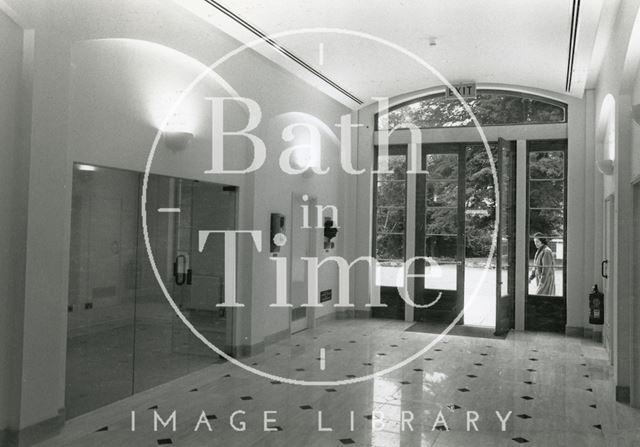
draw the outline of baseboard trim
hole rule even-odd
[[[65,420],[65,408],[58,410],[58,415],[43,421],[24,428],[18,431],[9,429],[0,430],[0,445],[8,447],[30,446],[44,441],[51,438],[59,433],[64,426]]]
[[[565,335],[568,337],[577,337],[592,340],[599,343],[602,342],[602,331],[596,329],[592,327],[579,327],[565,326]]]
[[[2,429],[4,430],[0,430],[0,445],[5,446],[13,447],[13,446],[17,445],[16,440],[17,436],[17,432],[12,431],[7,429]]]
[[[371,317],[371,310],[369,309],[365,310],[361,309],[356,309],[355,312],[355,318],[358,319],[370,319]]]
[[[629,404],[630,402],[630,387],[628,386],[616,386],[616,391],[615,389],[616,397],[616,401],[622,403]]]
[[[265,336],[264,341],[265,346],[268,345],[272,344],[277,343],[277,342],[290,337],[291,333],[289,328],[288,328],[275,333]]]
[[[339,310],[335,312],[335,317],[337,320],[354,319],[355,317],[355,310],[353,309],[345,309],[343,310]]]
[[[591,334],[589,338],[595,342],[600,343],[604,342],[603,341],[603,337],[602,326],[597,326],[591,329]]]
[[[234,346],[232,349],[232,356],[235,358],[244,358],[263,353],[265,349],[265,345],[264,341],[251,345],[244,345]]]
[[[585,329],[582,327],[565,326],[565,335],[569,337],[580,337],[580,338],[584,337],[584,333]]]
[[[315,324],[321,323],[329,321],[336,320],[337,319],[336,312],[332,312],[327,314],[326,314],[315,319]]]

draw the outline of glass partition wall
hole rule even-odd
[[[372,317],[385,318],[404,319],[405,307],[397,288],[404,284],[405,240],[406,214],[407,196],[407,151],[406,146],[390,146],[387,155],[379,154],[376,148],[375,169],[387,170],[391,173],[375,175],[374,180],[375,189],[374,200],[374,207],[375,213],[373,238],[374,256],[378,262],[375,274],[376,285],[380,288],[380,301],[388,307],[372,307]]]
[[[66,391],[66,412],[70,418],[221,361],[218,356],[196,339],[175,314],[158,285],[147,255],[141,223],[140,201],[142,173],[77,164],[74,168],[72,200]],[[147,192],[148,235],[158,271],[167,289],[184,315],[209,341],[224,349],[231,345],[231,317],[215,305],[223,300],[224,282],[224,246],[222,238],[210,238],[204,251],[199,254],[197,247],[198,230],[230,230],[236,227],[236,187],[154,175],[150,175]]]

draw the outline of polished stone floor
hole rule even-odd
[[[594,342],[552,334],[514,332],[504,340],[447,336],[403,368],[358,384],[311,386],[292,385],[254,375],[228,363],[215,365],[68,421],[60,434],[38,445],[44,446],[273,446],[470,446],[640,446],[640,411],[613,401],[614,389],[605,351]],[[404,331],[411,323],[381,320],[342,320],[323,323],[321,327],[301,332],[282,342],[268,346],[264,353],[244,360],[251,367],[294,379],[334,381],[350,379],[385,369],[415,354],[435,339],[437,335]],[[172,427],[153,429],[154,413],[165,420],[176,410],[176,432]],[[237,432],[230,423],[230,415],[241,410],[234,418],[236,428],[246,430]],[[131,428],[131,412],[135,411],[136,431]],[[496,412],[506,419],[504,432]],[[467,419],[478,420],[467,429]],[[317,422],[322,411],[322,426]]]

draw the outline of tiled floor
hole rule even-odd
[[[190,446],[435,446],[605,446],[628,447],[640,445],[640,411],[613,402],[614,391],[604,349],[589,341],[549,334],[511,333],[506,340],[448,336],[427,353],[406,366],[385,376],[357,384],[315,387],[290,385],[255,376],[230,364],[216,365],[69,421],[59,436],[39,444],[43,446],[146,446],[167,445]],[[317,380],[340,380],[377,371],[408,357],[436,338],[431,334],[403,332],[411,323],[377,320],[343,320],[324,323],[322,327],[297,334],[290,339],[268,347],[264,353],[245,361],[257,368],[298,379]],[[152,419],[155,412],[165,419],[176,409],[177,431],[161,427],[154,433]],[[229,423],[230,414],[240,409],[247,413],[236,416],[236,426],[246,423],[246,431],[235,431]],[[467,412],[477,412],[477,431],[467,431]],[[268,415],[273,432],[264,432],[264,411],[277,411]],[[326,371],[320,370],[319,353],[323,347],[326,353]],[[504,433],[495,411],[504,417],[511,411]],[[202,422],[197,433],[194,429],[203,411],[212,431]],[[131,431],[131,410],[136,411],[136,431]],[[323,426],[334,431],[319,431],[318,419],[321,410]]]

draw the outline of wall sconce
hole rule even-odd
[[[170,149],[176,151],[181,151],[187,148],[187,147],[194,136],[191,132],[178,131],[167,131],[162,133],[162,137],[164,141],[165,146]]]
[[[640,125],[640,104],[636,104],[632,106],[632,117],[636,124]]]
[[[610,159],[606,159],[602,160],[599,160],[595,163],[599,171],[604,175],[609,176],[613,174],[614,168],[614,161]]]
[[[74,165],[75,169],[76,169],[80,171],[86,171],[93,172],[98,170],[99,169],[95,166],[86,164],[76,164]]]

